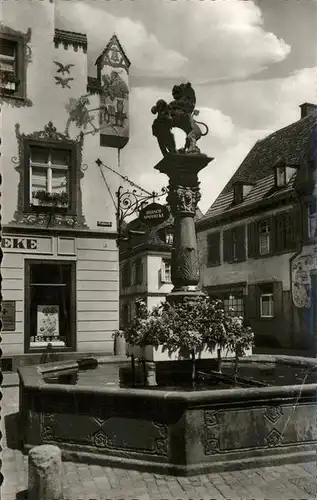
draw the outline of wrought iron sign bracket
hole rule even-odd
[[[131,185],[131,189],[125,189],[121,184],[116,193],[116,216],[118,236],[117,239],[118,246],[121,241],[126,239],[123,235],[123,224],[126,219],[132,215],[139,212],[147,205],[150,200],[153,202],[168,193],[168,188],[163,187],[160,192],[149,192],[126,177],[110,168],[97,158],[96,163],[99,167],[102,165],[118,175],[126,182]],[[144,232],[131,230],[129,234],[144,234]]]
[[[117,193],[116,191],[117,201],[117,212],[116,216],[117,220],[118,236],[118,243],[122,240],[123,236],[122,231],[123,222],[130,216],[136,213],[139,213],[147,204],[150,200],[153,202],[166,194],[167,194],[167,188],[163,187],[160,192],[147,192],[142,188],[135,189],[131,190],[124,190],[123,186],[119,186]],[[131,234],[141,234],[141,231],[131,231]],[[145,193],[144,195],[142,191]]]

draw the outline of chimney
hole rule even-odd
[[[317,106],[316,104],[308,103],[307,102],[300,105],[301,111],[301,119],[304,118],[309,115],[317,113]]]

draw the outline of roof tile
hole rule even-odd
[[[316,154],[313,149],[314,145],[314,139],[317,129],[317,114],[310,114],[304,118],[267,136],[263,140],[257,141],[235,173],[201,220],[205,220],[235,209],[232,204],[233,200],[233,184],[239,181],[245,183],[254,183],[253,187],[243,202],[236,206],[239,207],[255,203],[266,197],[273,197],[282,192],[292,191],[294,187],[297,173],[293,175],[287,186],[282,190],[271,192],[274,185],[274,173],[273,168],[277,163],[282,161],[290,165],[301,165],[312,159],[312,154]]]

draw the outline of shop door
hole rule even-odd
[[[25,346],[27,352],[45,350],[49,343],[55,350],[74,350],[76,343],[76,333],[75,329],[76,321],[75,317],[76,311],[75,263],[26,261],[26,283],[25,312],[26,322],[25,335],[26,333]]]

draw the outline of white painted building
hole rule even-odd
[[[117,170],[117,152],[128,143],[128,73],[130,64],[116,36],[100,42],[100,56],[97,61],[96,75],[87,76],[87,46],[89,41],[84,33],[76,33],[55,28],[55,6],[52,0],[35,1],[19,0],[19,2],[4,2],[1,9],[0,94],[1,107],[2,239],[3,258],[1,267],[3,306],[2,350],[4,359],[15,366],[20,358],[28,357],[37,360],[50,342],[55,351],[76,353],[113,353],[112,333],[119,327],[119,259],[116,241],[117,233],[115,207],[96,163],[97,157]],[[108,188],[114,193],[118,187],[118,175],[107,174]],[[109,99],[109,87],[114,93]]]
[[[171,255],[173,236],[173,230],[172,221],[170,220],[151,230],[138,219],[136,219],[129,223],[126,230],[128,240],[120,242],[120,326],[122,327],[128,323],[133,317],[136,311],[136,300],[142,298],[146,303],[149,309],[159,304],[172,289],[171,274]],[[138,232],[142,234],[134,234],[133,231]]]

